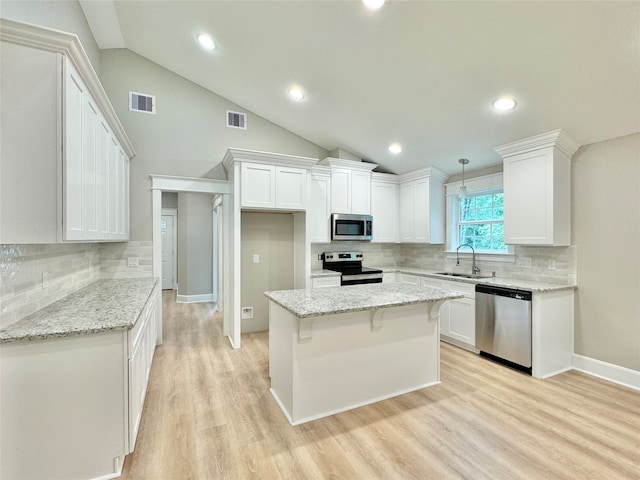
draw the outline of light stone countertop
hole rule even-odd
[[[311,275],[312,278],[329,277],[340,277],[341,273],[337,271],[331,270],[322,269],[320,270],[312,270]]]
[[[530,291],[533,293],[545,293],[564,290],[574,290],[578,288],[576,285],[571,285],[532,281],[503,277],[473,278],[455,277],[440,275],[437,274],[438,270],[420,268],[404,266],[398,266],[396,267],[379,267],[385,272],[394,272],[410,274],[434,278],[441,280],[453,281],[474,284],[483,284]]]
[[[270,299],[275,302],[291,313],[300,318],[361,311],[373,309],[397,307],[407,305],[426,303],[464,297],[462,295],[435,288],[395,283],[389,284],[378,283],[360,285],[307,289],[276,291],[271,291],[263,293]]]
[[[157,282],[157,278],[137,278],[133,279],[100,280],[24,318],[0,331],[0,344],[6,343],[21,342],[99,333],[108,331],[127,330],[132,328],[145,305]]]

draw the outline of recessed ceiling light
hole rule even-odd
[[[382,7],[385,2],[385,0],[362,0],[365,6],[371,9],[378,9]]]
[[[197,37],[198,42],[206,49],[209,50],[213,50],[217,47],[216,46],[212,38],[207,34],[199,34]]]
[[[508,97],[502,97],[497,99],[493,102],[493,106],[496,110],[505,111],[514,109],[516,105],[515,99]]]
[[[390,152],[396,154],[402,152],[402,148],[400,144],[394,143],[389,146],[388,149]]]
[[[304,93],[300,88],[297,87],[293,87],[288,90],[289,95],[293,98],[297,100],[301,100],[305,98],[305,94]]]

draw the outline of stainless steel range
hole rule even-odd
[[[362,266],[363,252],[324,252],[322,255],[324,269],[336,271],[341,273],[341,286],[373,283],[382,283],[383,275],[382,270],[365,267]]]

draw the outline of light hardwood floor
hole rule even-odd
[[[640,393],[573,371],[542,381],[442,343],[440,385],[291,428],[268,391],[268,332],[244,334],[242,350],[233,350],[222,333],[222,318],[211,311],[211,304],[175,305],[173,292],[163,292],[164,342],[156,351],[139,435],[134,454],[127,456],[122,478],[157,480],[190,479],[546,479],[640,479]]]

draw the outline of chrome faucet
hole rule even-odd
[[[472,275],[477,275],[480,273],[480,269],[476,264],[476,260],[475,251],[472,245],[468,244],[462,244],[456,248],[456,265],[460,265],[459,254],[459,249],[463,247],[467,247],[471,249],[472,251]]]

